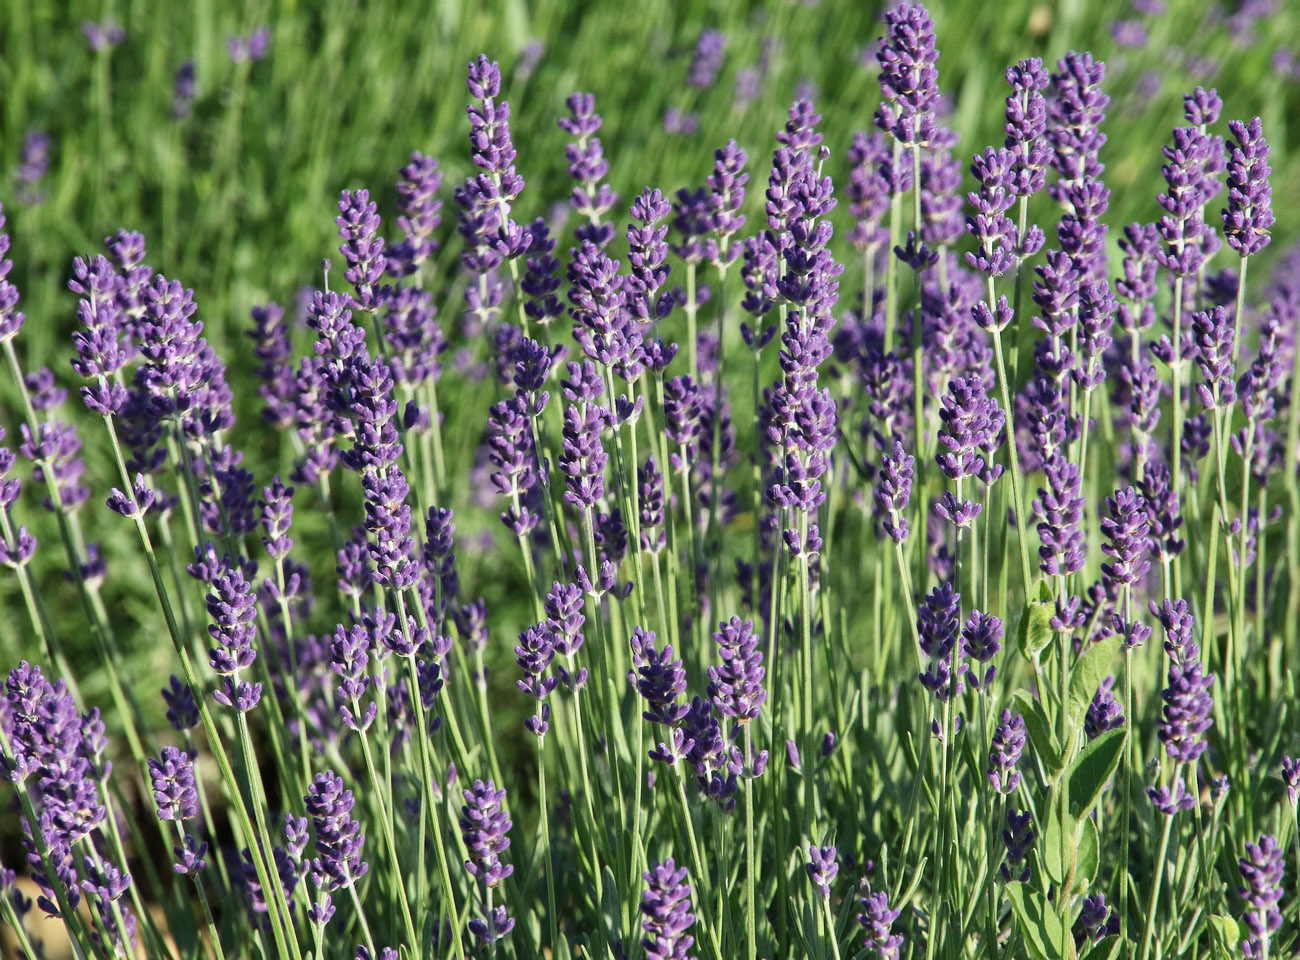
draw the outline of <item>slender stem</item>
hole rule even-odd
[[[1140,956],[1141,960],[1148,960],[1153,935],[1156,924],[1157,910],[1174,816],[1170,814],[1165,816],[1157,858],[1154,867],[1154,872],[1148,907]],[[1175,769],[1175,781],[1179,777],[1179,770]]]

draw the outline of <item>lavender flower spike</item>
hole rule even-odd
[[[359,880],[368,872],[368,865],[361,858],[365,839],[359,822],[350,816],[355,802],[352,791],[345,789],[344,781],[330,770],[316,775],[304,800],[306,811],[312,820],[318,855],[312,862],[312,871],[317,878],[317,885],[329,890],[345,888]]]
[[[1243,955],[1249,960],[1265,960],[1269,956],[1270,938],[1281,925],[1282,919],[1278,904],[1282,896],[1282,884],[1284,869],[1283,852],[1273,836],[1263,835],[1257,844],[1246,843],[1246,857],[1239,859],[1239,869],[1244,883],[1238,892],[1248,907],[1244,918],[1248,933],[1241,946]]]
[[[1222,214],[1225,238],[1228,245],[1244,258],[1262,251],[1270,242],[1270,229],[1276,221],[1271,206],[1270,167],[1268,163],[1269,146],[1263,137],[1260,118],[1256,117],[1247,124],[1232,120],[1228,125],[1235,141],[1229,145],[1227,171],[1228,203]]]
[[[507,791],[497,789],[494,782],[476,780],[469,789],[463,791],[465,803],[461,808],[460,825],[464,842],[470,858],[465,864],[466,870],[485,891],[495,888],[514,872],[513,865],[501,863],[501,855],[511,846],[508,834],[512,824],[502,805]],[[484,945],[496,942],[509,934],[516,923],[508,915],[504,904],[491,909],[489,916],[473,918],[468,925],[470,930]]]
[[[808,852],[808,860],[806,864],[806,869],[813,884],[823,898],[830,898],[830,887],[838,873],[837,851],[834,846],[817,847],[811,846]]]
[[[875,115],[876,126],[904,144],[929,142],[933,131],[933,110],[938,101],[937,51],[935,41],[933,21],[923,4],[905,1],[885,13],[886,36],[879,39],[876,56],[880,66],[879,81],[884,98]]]
[[[671,857],[654,864],[643,876],[647,886],[642,896],[641,911],[643,917],[642,926],[645,933],[641,943],[648,960],[687,960],[695,939],[687,932],[695,921],[691,900],[692,892],[686,868],[677,866]]]
[[[890,908],[888,894],[884,891],[872,892],[864,879],[859,900],[862,911],[856,918],[865,931],[864,942],[865,948],[872,951],[881,960],[898,960],[904,941],[902,935],[892,933],[892,925],[901,913],[901,908]]]

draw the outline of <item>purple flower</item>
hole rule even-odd
[[[502,804],[506,796],[505,789],[497,789],[494,782],[475,780],[469,789],[462,791],[466,803],[461,807],[460,826],[465,845],[470,857],[465,863],[466,870],[485,891],[491,890],[513,874],[514,866],[501,863],[501,855],[511,846],[508,834],[512,824]],[[506,908],[502,905],[493,909],[489,916],[470,919],[469,929],[485,945],[504,938],[514,927],[514,919],[508,917]]]
[[[240,673],[251,666],[258,656],[252,644],[256,634],[256,598],[240,567],[228,558],[222,558],[217,565],[206,601],[208,611],[212,621],[207,630],[217,645],[209,650],[211,668],[225,680],[213,696],[220,703],[244,713],[254,708],[261,699],[262,684],[243,681]]]
[[[350,816],[355,802],[352,791],[345,789],[344,780],[330,770],[316,775],[304,799],[306,812],[312,821],[318,856],[310,862],[317,886],[324,890],[331,891],[347,887],[364,877],[368,870],[368,864],[361,860],[365,837],[361,832],[361,824]]]
[[[648,960],[687,960],[695,939],[687,932],[696,919],[692,911],[692,893],[686,867],[677,867],[672,857],[653,864],[643,875],[646,885],[641,901],[642,925],[645,935],[641,942]]]
[[[884,531],[896,543],[902,543],[908,537],[909,525],[905,514],[910,498],[915,459],[906,453],[900,440],[894,440],[892,454],[881,455],[881,464],[873,494],[876,506],[876,513],[880,517]]]
[[[97,53],[106,51],[122,43],[125,38],[125,31],[118,23],[110,18],[100,23],[90,21],[82,22],[81,31],[86,40],[91,51]]]
[[[1140,486],[1148,514],[1152,557],[1164,563],[1182,552],[1187,543],[1177,535],[1183,524],[1178,493],[1172,489],[1172,478],[1169,468],[1162,463],[1152,463],[1146,467]]]
[[[1109,910],[1104,893],[1083,898],[1078,921],[1084,937],[1093,942],[1119,933],[1119,913]]]
[[[1050,77],[1040,58],[1029,58],[1007,68],[1005,78],[1013,93],[1006,98],[1005,119],[1006,140],[1003,145],[1015,155],[1015,165],[1009,180],[1010,189],[1018,197],[1028,197],[1042,189],[1045,183],[1045,169],[1052,160],[1052,149],[1045,137],[1047,130],[1047,103],[1042,91],[1048,86]]]
[[[359,309],[369,312],[378,310],[379,293],[375,286],[382,280],[388,261],[384,253],[385,241],[378,233],[380,222],[376,204],[372,201],[368,190],[362,189],[354,191],[344,190],[338,202],[339,216],[335,218],[342,244],[339,249],[347,264],[344,277],[354,286],[356,293],[355,301]]]
[[[875,115],[876,126],[905,144],[929,142],[933,132],[933,111],[938,102],[937,75],[938,52],[935,45],[933,20],[921,3],[903,2],[885,12],[886,35],[878,40],[876,55],[880,68],[879,81],[884,99]]]
[[[701,33],[697,41],[686,76],[687,86],[703,89],[707,89],[714,86],[718,74],[722,67],[726,40],[725,35],[716,29],[705,29]]]
[[[1205,406],[1211,410],[1229,407],[1236,401],[1233,360],[1235,336],[1233,320],[1223,306],[1214,306],[1210,311],[1197,311],[1192,317],[1192,334],[1196,347],[1195,359],[1205,382],[1196,386],[1197,392]]]
[[[975,157],[970,169],[979,184],[978,191],[968,195],[975,212],[966,218],[966,229],[976,241],[977,251],[966,254],[967,263],[973,268],[994,277],[1002,276],[1015,262],[1018,237],[1016,227],[1006,213],[1015,201],[1013,174],[1018,158],[1011,149],[996,150],[990,147]]]
[[[888,232],[881,223],[889,207],[890,185],[881,168],[891,161],[890,147],[882,133],[867,134],[861,131],[854,134],[853,141],[845,156],[851,170],[847,190],[850,212],[856,221],[848,236],[849,242],[859,251],[873,254],[888,241]]]
[[[1203,736],[1212,724],[1213,700],[1209,692],[1215,679],[1213,674],[1207,674],[1201,662],[1170,663],[1167,686],[1160,692],[1163,704],[1161,720],[1157,734],[1168,755],[1178,763],[1194,763],[1204,752],[1207,746]]]
[[[1282,883],[1284,871],[1284,855],[1274,836],[1262,835],[1257,844],[1246,843],[1246,856],[1238,861],[1243,884],[1238,891],[1247,906],[1244,918],[1248,933],[1241,946],[1243,955],[1250,960],[1261,960],[1268,957],[1271,935],[1281,926],[1282,918],[1278,905],[1282,895]]]
[[[570,203],[574,210],[586,219],[587,223],[577,228],[575,234],[580,243],[589,242],[603,249],[614,236],[614,225],[602,221],[618,202],[618,195],[602,180],[608,175],[609,165],[604,156],[600,139],[594,136],[604,122],[596,111],[594,94],[574,93],[565,100],[571,116],[558,120],[559,127],[576,139],[565,147],[569,174],[577,183],[570,196]]]
[[[173,80],[173,89],[172,112],[175,119],[183,119],[190,115],[194,102],[197,96],[197,78],[196,65],[193,59],[186,59],[176,71]]]
[[[979,375],[973,374],[967,377],[950,380],[939,411],[941,425],[937,439],[946,450],[938,454],[935,459],[945,476],[958,481],[970,476],[989,477],[988,462],[980,452],[996,448],[1005,426],[1005,415],[996,401],[986,395],[984,381]]]
[[[860,888],[859,903],[862,911],[856,918],[865,931],[863,944],[866,949],[873,951],[880,960],[898,960],[904,941],[903,935],[892,933],[892,925],[901,913],[901,908],[890,908],[888,894],[884,891],[872,892],[865,879]]]
[[[688,707],[679,702],[686,691],[685,669],[681,660],[674,657],[672,644],[665,644],[660,650],[656,645],[655,634],[638,626],[634,629],[631,639],[633,669],[629,678],[645,702],[643,717],[646,721],[672,727],[684,717]]]
[[[1134,488],[1128,487],[1106,498],[1107,516],[1101,520],[1101,530],[1107,542],[1102,545],[1102,551],[1112,558],[1110,562],[1101,564],[1102,574],[1108,583],[1117,586],[1126,586],[1140,582],[1149,568],[1147,541],[1149,524],[1144,501]]]
[[[1033,509],[1039,520],[1037,528],[1041,543],[1039,548],[1040,570],[1049,575],[1069,575],[1083,568],[1086,558],[1081,525],[1084,500],[1080,493],[1080,470],[1060,452],[1054,450],[1044,466],[1047,488],[1040,488],[1038,497],[1033,501]]]
[[[722,662],[720,666],[710,666],[707,671],[709,676],[708,695],[720,714],[743,724],[756,719],[767,696],[763,683],[766,671],[763,665],[763,656],[753,622],[733,617],[728,621],[722,622],[714,636]]]
[[[1050,78],[1054,96],[1048,103],[1048,141],[1052,148],[1052,164],[1061,178],[1049,187],[1049,193],[1057,202],[1068,203],[1067,194],[1070,185],[1085,178],[1098,179],[1104,171],[1097,155],[1107,139],[1099,128],[1110,98],[1099,89],[1105,75],[1105,64],[1094,60],[1091,54],[1070,52],[1057,63],[1057,73]]]
[[[923,600],[918,611],[918,632],[922,649],[929,659],[926,670],[919,677],[921,684],[940,701],[946,701],[954,694],[960,692],[961,684],[958,671],[954,670],[952,661],[958,638],[960,606],[960,597],[949,582],[943,582],[932,589]]]
[[[521,691],[538,700],[538,713],[525,720],[525,727],[540,738],[549,730],[550,707],[542,702],[554,688],[559,680],[555,677],[546,675],[555,655],[555,635],[546,623],[532,625],[519,635],[519,642],[515,648],[516,662],[524,675],[516,683]]]
[[[1003,710],[1001,720],[994,731],[989,756],[988,778],[994,790],[1003,795],[1011,795],[1020,783],[1022,777],[1017,768],[1026,743],[1026,731],[1023,717],[1008,710]]]
[[[1270,229],[1276,221],[1271,207],[1270,167],[1268,163],[1269,145],[1263,138],[1260,118],[1256,117],[1247,124],[1231,120],[1228,125],[1234,141],[1228,147],[1227,177],[1228,203],[1222,214],[1226,243],[1242,257],[1248,257],[1263,250],[1270,241]]]
[[[811,845],[808,851],[808,860],[805,866],[811,881],[823,898],[830,899],[830,888],[838,873],[839,867],[837,860],[837,852],[834,846],[816,847]]]
[[[1030,812],[1008,809],[1006,819],[1006,826],[1002,833],[1005,847],[1005,860],[999,869],[1004,881],[1008,883],[1017,882],[1025,883],[1029,881],[1031,874],[1028,855],[1033,846],[1036,835],[1032,825]]]
[[[1149,604],[1150,611],[1158,619],[1165,631],[1164,650],[1175,664],[1186,664],[1199,658],[1199,647],[1193,639],[1194,619],[1186,600],[1171,600],[1166,597],[1158,607],[1153,600]]]
[[[397,187],[397,224],[404,232],[404,238],[391,249],[387,264],[388,271],[395,276],[402,277],[414,275],[438,251],[439,243],[435,234],[441,224],[442,202],[438,195],[442,185],[442,176],[437,159],[413,150],[408,164],[400,169]]]
[[[670,268],[667,263],[668,245],[665,241],[669,226],[664,222],[672,212],[672,205],[658,189],[647,188],[632,203],[630,212],[634,222],[627,229],[631,275],[626,282],[629,292],[627,304],[634,316],[641,321],[659,320],[668,315],[675,303],[671,292],[660,293],[668,277]]]
[[[705,219],[712,236],[705,243],[705,257],[720,270],[734,262],[741,252],[740,246],[731,242],[734,235],[744,227],[747,218],[741,211],[744,204],[749,176],[744,170],[748,156],[735,140],[729,140],[723,147],[714,151],[714,170],[707,179],[709,191],[709,211]]]
[[[10,239],[8,232],[4,229],[6,221],[2,206],[0,206],[0,343],[11,341],[16,337],[25,320],[24,314],[17,309],[20,294],[17,288],[7,279],[13,267],[13,261],[9,259]]]
[[[162,689],[161,694],[167,706],[166,717],[173,729],[182,732],[192,729],[200,723],[200,717],[193,691],[176,676],[172,675],[169,681],[169,686]]]
[[[371,654],[371,635],[364,624],[354,624],[350,629],[338,624],[330,642],[330,668],[338,678],[336,701],[344,726],[364,734],[377,716],[378,704],[373,701],[363,707],[361,701],[372,681],[368,671]]]
[[[1284,756],[1281,765],[1281,776],[1286,789],[1288,798],[1293,807],[1300,803],[1300,759]]]
[[[159,759],[148,759],[148,765],[158,817],[163,820],[187,820],[198,816],[199,805],[193,761],[189,753],[170,746],[163,748]]]
[[[962,628],[962,655],[975,664],[990,664],[981,676],[972,665],[968,667],[966,676],[974,689],[987,689],[996,675],[996,667],[989,663],[1001,651],[1001,641],[1004,634],[1004,622],[997,616],[973,610]]]
[[[1113,693],[1116,678],[1112,675],[1105,678],[1090,703],[1084,717],[1084,728],[1087,739],[1091,741],[1108,731],[1122,727],[1126,721],[1122,708]]]
[[[28,131],[20,154],[19,163],[15,176],[18,187],[18,196],[21,202],[28,204],[40,204],[44,198],[44,193],[36,189],[48,172],[50,162],[51,138],[43,131],[33,129]]]

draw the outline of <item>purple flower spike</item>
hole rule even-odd
[[[25,320],[25,315],[17,309],[19,298],[19,290],[7,279],[14,263],[8,256],[10,245],[10,237],[5,228],[6,221],[2,205],[0,205],[0,344],[9,341],[16,337]]]
[[[709,191],[709,213],[705,219],[712,235],[705,243],[705,257],[719,269],[723,269],[735,261],[742,251],[740,245],[732,242],[733,236],[745,226],[746,218],[741,211],[744,204],[749,176],[745,171],[747,156],[734,139],[714,153],[714,170],[707,180]]]
[[[471,859],[465,862],[465,868],[485,892],[499,885],[514,872],[513,865],[501,863],[501,855],[511,846],[508,834],[512,824],[502,804],[506,796],[505,789],[497,790],[494,781],[476,781],[462,793],[466,802],[461,808],[460,825],[465,844]],[[486,946],[509,935],[515,924],[503,905],[494,908],[488,916],[473,918],[469,924],[470,931]]]
[[[538,712],[525,720],[525,727],[537,736],[544,736],[549,729],[550,707],[543,702],[558,683],[558,677],[546,675],[555,656],[555,635],[546,623],[532,625],[519,635],[519,643],[515,648],[516,662],[524,675],[517,683],[518,688],[538,701]]]
[[[1036,835],[1032,825],[1032,818],[1028,811],[1008,810],[1003,835],[1005,847],[1005,862],[1001,865],[1000,872],[1005,882],[1028,882],[1031,875],[1028,855],[1033,846]]]
[[[839,867],[837,860],[837,852],[835,846],[827,846],[823,847],[811,846],[808,852],[808,860],[806,864],[806,869],[814,886],[824,898],[830,898],[830,888],[838,873]]]
[[[148,765],[158,817],[163,820],[187,820],[198,816],[199,804],[193,761],[189,753],[170,746],[163,748],[159,759],[148,759]]]
[[[885,15],[886,35],[878,40],[876,56],[880,66],[879,81],[884,99],[875,115],[876,126],[905,144],[929,142],[933,133],[933,111],[938,102],[937,50],[935,45],[934,24],[928,12],[921,3],[904,2],[888,10]]]
[[[579,242],[589,242],[600,248],[606,247],[614,235],[614,225],[603,220],[618,202],[618,195],[602,180],[608,175],[609,165],[604,156],[600,139],[594,136],[603,124],[601,116],[595,112],[595,96],[588,93],[574,93],[565,100],[571,116],[558,120],[558,125],[576,140],[565,147],[569,174],[577,184],[570,195],[570,203],[574,210],[588,221],[574,231]]]
[[[344,190],[338,203],[339,215],[336,219],[342,244],[339,249],[348,265],[344,275],[355,288],[357,306],[364,311],[373,312],[378,308],[379,294],[376,286],[382,279],[387,266],[387,259],[384,254],[385,241],[378,233],[380,222],[376,204],[372,201],[368,190],[361,189],[354,191]]]
[[[1011,795],[1020,783],[1021,777],[1017,767],[1025,746],[1027,734],[1023,717],[1004,709],[1000,722],[994,731],[989,756],[988,778],[994,790],[1003,795]]]
[[[1164,704],[1158,732],[1158,738],[1171,758],[1180,763],[1194,763],[1208,748],[1203,736],[1212,724],[1213,700],[1210,693],[1215,675],[1206,673],[1201,663],[1194,661],[1186,664],[1172,663],[1169,669],[1168,684],[1160,695]]]
[[[881,519],[882,527],[887,535],[897,543],[902,543],[908,537],[909,529],[906,511],[910,498],[915,459],[906,453],[901,441],[894,440],[892,454],[882,455],[881,466],[873,494],[877,514]]]
[[[697,41],[687,73],[686,82],[688,86],[703,89],[712,88],[722,67],[726,40],[725,35],[720,31],[713,29],[705,29],[701,33]]]
[[[1069,462],[1063,453],[1054,449],[1044,468],[1047,487],[1039,489],[1039,495],[1033,502],[1033,509],[1039,520],[1037,528],[1041,543],[1039,549],[1040,569],[1049,575],[1068,575],[1082,569],[1086,560],[1086,554],[1081,526],[1084,501],[1080,493],[1080,476],[1078,466]]]
[[[388,258],[387,269],[393,276],[403,277],[412,275],[437,252],[439,244],[435,234],[441,224],[441,212],[443,204],[438,195],[442,185],[442,176],[437,159],[414,150],[410,156],[410,162],[400,170],[397,188],[397,224],[404,232],[404,239],[393,247]]]
[[[858,923],[865,929],[864,947],[872,952],[881,960],[898,960],[904,941],[903,935],[892,933],[892,925],[901,913],[901,908],[890,908],[888,894],[884,891],[873,892],[863,879],[859,899],[862,912],[857,915]]]
[[[960,595],[955,592],[951,583],[945,582],[934,587],[924,599],[918,612],[918,631],[922,649],[929,659],[926,670],[919,677],[921,684],[940,701],[946,701],[961,689],[960,671],[954,671],[951,661],[958,638],[960,606]]]
[[[1103,171],[1097,155],[1108,138],[1099,129],[1110,98],[1099,89],[1105,77],[1105,64],[1094,60],[1091,54],[1070,52],[1057,63],[1057,73],[1050,77],[1054,95],[1048,106],[1048,139],[1053,151],[1052,164],[1061,178],[1049,187],[1049,194],[1058,202],[1069,205],[1069,186],[1086,178],[1099,179]]]
[[[708,671],[709,680],[708,695],[720,714],[741,723],[748,723],[757,717],[768,695],[762,683],[766,672],[763,666],[763,656],[753,622],[733,617],[719,625],[719,630],[714,635],[722,662],[721,666],[709,666]]]
[[[1109,730],[1121,728],[1126,721],[1121,706],[1115,697],[1113,691],[1116,680],[1115,676],[1108,676],[1102,681],[1085,714],[1084,725],[1085,735],[1090,742]]]
[[[1101,520],[1102,533],[1108,541],[1102,545],[1102,551],[1112,558],[1110,562],[1101,564],[1102,573],[1107,582],[1117,587],[1139,583],[1150,567],[1147,545],[1149,523],[1143,499],[1134,488],[1129,487],[1106,499],[1108,516]]]
[[[643,875],[646,885],[641,904],[642,924],[645,935],[641,942],[648,960],[687,960],[695,939],[687,932],[695,921],[695,916],[692,912],[692,892],[686,868],[677,866],[672,857],[652,865]]]
[[[1099,893],[1093,896],[1085,897],[1082,903],[1078,923],[1086,938],[1094,942],[1118,934],[1120,929],[1118,913],[1109,909],[1104,893]]]
[[[1194,314],[1192,320],[1192,334],[1196,347],[1196,362],[1205,382],[1196,385],[1197,392],[1205,406],[1211,410],[1229,407],[1236,401],[1236,386],[1234,380],[1234,353],[1235,333],[1233,319],[1223,306],[1215,306],[1209,311],[1201,311]]]
[[[661,650],[656,647],[655,632],[636,627],[631,638],[633,671],[632,681],[645,703],[644,720],[670,727],[677,724],[686,713],[687,707],[679,701],[686,691],[685,669],[681,660],[674,657],[672,644],[665,644]]]
[[[1271,242],[1270,229],[1276,221],[1271,206],[1270,167],[1268,163],[1269,145],[1263,138],[1260,118],[1256,117],[1247,124],[1232,120],[1228,125],[1234,139],[1228,148],[1227,178],[1228,202],[1222,213],[1225,239],[1228,245],[1244,258],[1262,251]]]
[[[183,683],[177,676],[171,675],[169,686],[162,689],[161,694],[167,706],[166,715],[168,722],[175,730],[182,732],[192,729],[200,723],[199,711],[193,693],[188,685]]]
[[[1004,622],[997,616],[973,610],[962,628],[962,652],[971,664],[988,664],[983,673],[977,673],[973,665],[967,667],[967,678],[974,690],[987,689],[996,675],[996,667],[989,662],[1001,651],[1001,641],[1004,634]]]
[[[344,781],[330,770],[316,775],[304,800],[306,812],[312,821],[318,856],[312,862],[312,870],[318,886],[330,891],[345,888],[360,880],[368,871],[368,864],[361,859],[365,838],[359,822],[350,816],[355,802],[352,791],[345,789]]]
[[[1281,775],[1289,800],[1293,807],[1300,803],[1300,758],[1295,758],[1284,756],[1281,765]]]
[[[256,634],[256,598],[241,569],[228,558],[221,558],[214,572],[206,602],[212,622],[208,629],[217,645],[210,650],[210,664],[215,673],[225,678],[223,684],[213,695],[219,703],[245,713],[254,708],[261,699],[262,685],[241,680],[241,672],[251,666],[258,656],[252,645]]]
[[[1241,945],[1243,955],[1249,960],[1264,960],[1268,957],[1271,936],[1281,926],[1282,918],[1278,905],[1282,895],[1282,884],[1284,869],[1284,854],[1273,835],[1262,835],[1257,844],[1246,843],[1246,857],[1239,859],[1239,868],[1244,884],[1238,891],[1247,907],[1244,919],[1249,933]]]
[[[1040,58],[1029,58],[1007,68],[1005,78],[1013,93],[1006,99],[1005,122],[1006,140],[1004,146],[1015,155],[1015,163],[1009,181],[1010,190],[1018,197],[1027,197],[1041,190],[1045,183],[1045,169],[1051,161],[1053,151],[1045,138],[1047,127],[1047,103],[1042,91],[1049,85],[1049,76]]]

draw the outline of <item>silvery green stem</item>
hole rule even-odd
[[[280,956],[291,955],[297,960],[301,960],[299,945],[288,924],[288,908],[278,873],[272,864],[269,870],[265,858],[273,848],[268,833],[255,831],[236,778],[195,672],[186,643],[179,630],[144,519],[134,498],[134,489],[127,470],[116,428],[110,416],[104,415],[103,420],[110,439],[125,494],[135,507],[133,522],[148,563],[153,583],[167,627],[182,668],[185,681],[195,693],[195,699],[209,745],[217,762],[241,828],[250,845],[250,855],[262,889],[272,891],[274,902],[272,930]]]

